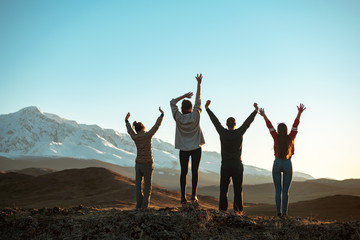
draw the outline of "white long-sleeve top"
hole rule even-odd
[[[176,121],[175,144],[175,148],[185,151],[189,151],[194,150],[200,147],[205,143],[204,137],[200,125],[200,114],[202,110],[201,107],[201,103],[200,94],[197,92],[196,96],[194,108],[192,113],[182,114],[179,110],[175,99],[170,100],[170,104],[174,120]]]

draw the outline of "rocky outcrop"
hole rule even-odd
[[[77,206],[72,208],[64,209],[58,207],[37,209],[0,209],[0,239],[360,239],[360,222],[325,222],[307,218],[289,218],[259,217],[253,218],[229,212],[220,212],[216,210],[202,208],[197,205],[189,204],[179,208],[171,208],[136,210],[99,209],[92,207]]]

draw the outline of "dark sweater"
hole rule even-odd
[[[209,115],[211,120],[220,136],[221,148],[222,164],[227,164],[225,165],[232,164],[241,163],[241,158],[242,146],[243,136],[246,131],[250,125],[253,121],[257,113],[256,109],[251,114],[240,127],[234,130],[229,130],[223,127],[217,118],[209,108],[206,110]]]

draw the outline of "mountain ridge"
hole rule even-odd
[[[67,157],[83,159],[95,159],[114,164],[126,167],[134,166],[134,162],[136,155],[136,148],[131,138],[125,133],[120,133],[112,129],[104,129],[97,125],[91,125],[81,124],[73,120],[68,120],[52,113],[45,113],[35,106],[31,106],[22,109],[14,113],[0,115],[0,122],[2,122],[0,129],[0,155],[6,157],[13,159],[25,157]],[[154,168],[180,169],[179,164],[177,151],[172,144],[163,141],[157,138],[153,138]],[[200,171],[205,172],[209,171],[219,173],[221,163],[221,157],[219,153],[211,151],[203,151],[203,160],[200,166]],[[271,178],[271,171],[254,166],[244,165],[245,170],[243,175],[252,175],[262,177]],[[310,174],[294,172],[294,177],[302,178],[305,180],[313,178]]]

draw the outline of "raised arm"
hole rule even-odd
[[[201,88],[202,78],[203,78],[202,74],[197,74],[195,77],[197,81],[197,88],[196,97],[195,99],[194,110],[197,110],[201,112]]]
[[[258,111],[258,107],[257,103],[253,103],[255,104],[253,105],[255,109],[250,115],[244,122],[240,128],[239,126],[239,130],[244,133],[245,133],[245,132],[250,126],[252,122],[253,122]]]
[[[181,100],[185,98],[190,98],[194,95],[193,94],[192,92],[187,92],[189,93],[186,93],[176,98],[172,99],[172,100],[175,104]]]
[[[186,93],[176,98],[175,98],[170,101],[170,105],[172,112],[173,117],[175,120],[175,121],[179,118],[181,114],[179,110],[177,105],[176,105],[178,101],[179,101],[185,98],[190,98],[194,95],[193,94],[192,92],[187,92],[189,93]]]
[[[272,124],[268,118],[265,113],[264,108],[260,108],[259,111],[259,113],[262,117],[263,115],[263,117],[270,132],[270,133],[274,139],[277,135],[277,133],[275,129]]]
[[[298,130],[297,128],[299,124],[301,115],[302,113],[306,108],[303,104],[300,104],[298,107],[297,105],[298,113],[294,121],[291,131],[289,135],[291,139],[294,139],[297,134]]]
[[[130,114],[129,112],[128,112],[125,118],[126,125],[127,131],[131,137],[133,139],[136,134],[132,128],[130,124],[128,118],[129,120]]]
[[[205,108],[210,118],[218,133],[220,133],[223,129],[224,131],[224,127],[221,124],[217,117],[215,115],[209,108],[209,106],[211,102],[212,101],[208,100],[207,101],[205,105]]]
[[[268,122],[269,120],[265,113],[264,108],[260,108],[259,110],[259,114],[264,118],[265,122]]]
[[[300,120],[300,119],[302,112],[307,108],[303,105],[305,104],[299,104],[301,105],[297,106],[298,112],[296,119]]]
[[[156,133],[160,126],[164,116],[164,112],[162,110],[160,106],[159,108],[159,112],[160,110],[161,114],[158,118],[156,122],[152,128],[150,129],[148,133],[152,136]]]

